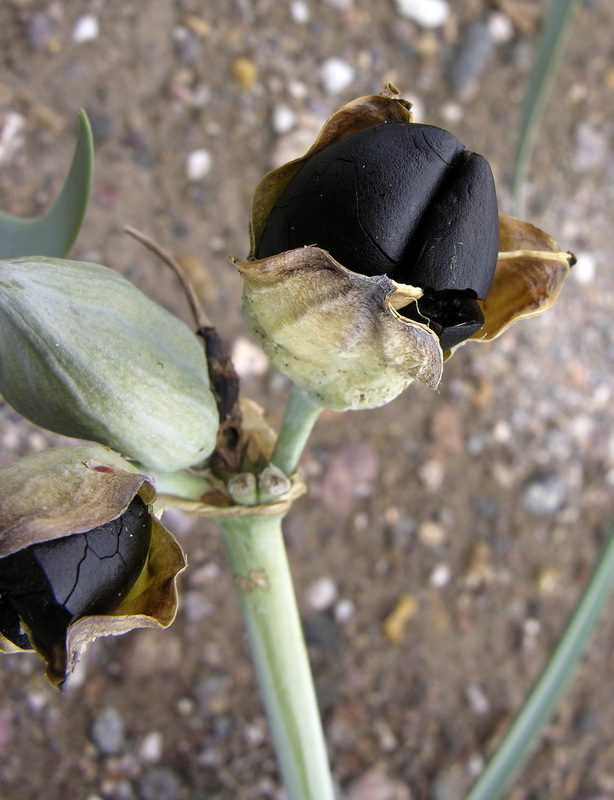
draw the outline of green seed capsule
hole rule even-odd
[[[22,415],[42,427],[72,437],[100,442],[155,469],[170,472],[199,463],[209,456],[215,445],[218,426],[217,406],[209,386],[208,371],[202,344],[182,322],[145,296],[117,272],[98,265],[57,259],[30,258],[0,261],[0,393]]]

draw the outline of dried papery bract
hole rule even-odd
[[[486,300],[481,303],[485,319],[484,327],[472,337],[472,341],[490,341],[499,335],[517,320],[535,316],[549,309],[558,297],[575,259],[571,253],[563,251],[550,236],[531,224],[500,214],[499,227],[500,250],[492,286]]]
[[[324,406],[339,410],[376,407],[392,400],[416,378],[435,389],[441,376],[443,357],[437,338],[426,326],[404,319],[396,309],[414,301],[421,291],[396,284],[386,276],[366,277],[347,270],[322,250],[315,248],[301,248],[262,260],[236,263],[245,281],[245,313],[253,334],[276,366],[291,377],[298,387],[309,393]]]
[[[36,650],[46,663],[49,681],[60,687],[72,671],[87,643],[100,636],[117,635],[139,627],[165,627],[173,621],[177,608],[176,577],[186,564],[179,544],[152,511],[156,493],[148,480],[113,451],[98,445],[50,449],[0,468],[0,649],[3,653]],[[67,601],[63,588],[67,582],[64,544],[79,539],[85,555],[93,562],[91,570],[75,571],[74,590]],[[105,586],[94,561],[111,555],[108,538],[117,538],[117,550],[123,554]],[[133,543],[120,543],[119,536],[145,536],[131,563],[126,557]],[[136,527],[128,527],[135,508],[141,519]]]

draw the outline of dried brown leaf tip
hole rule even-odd
[[[167,627],[174,619],[177,607],[176,576],[186,565],[180,545],[152,512],[155,493],[150,483],[119,456],[105,447],[95,445],[50,449],[0,468],[0,651],[6,653],[36,651],[46,663],[48,679],[60,689],[89,642],[100,636],[117,635],[139,627]]]

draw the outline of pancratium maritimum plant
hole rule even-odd
[[[274,435],[256,404],[238,397],[238,380],[211,323],[197,310],[197,335],[142,294],[116,273],[102,266],[62,260],[56,252],[30,250],[20,259],[10,247],[0,262],[0,392],[22,415],[50,430],[94,441],[93,445],[46,451],[0,469],[0,648],[6,652],[35,650],[46,660],[48,677],[62,686],[87,642],[96,636],[122,633],[134,627],[170,624],[175,612],[175,578],[184,566],[183,554],[158,517],[166,504],[216,519],[221,527],[289,800],[333,800],[333,789],[314,691],[282,537],[282,521],[294,498],[305,490],[295,471],[305,442],[322,408],[372,408],[391,401],[415,379],[436,389],[446,360],[463,341],[490,341],[516,320],[542,312],[555,301],[574,260],[546,234],[531,225],[500,214],[489,164],[443,129],[414,123],[410,105],[389,85],[382,95],[362,97],[341,108],[326,123],[312,148],[302,157],[266,175],[256,190],[250,215],[251,253],[246,261],[233,261],[244,279],[244,308],[251,331],[273,362],[294,382],[280,435]]]

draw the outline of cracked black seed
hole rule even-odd
[[[111,610],[132,586],[143,568],[150,547],[151,521],[146,504],[137,495],[122,516],[83,534],[76,534],[33,546],[0,560],[0,632],[20,647],[27,647],[28,637],[21,625],[22,620],[39,647],[48,647],[63,639],[68,625],[75,619],[85,615],[104,614]]]

